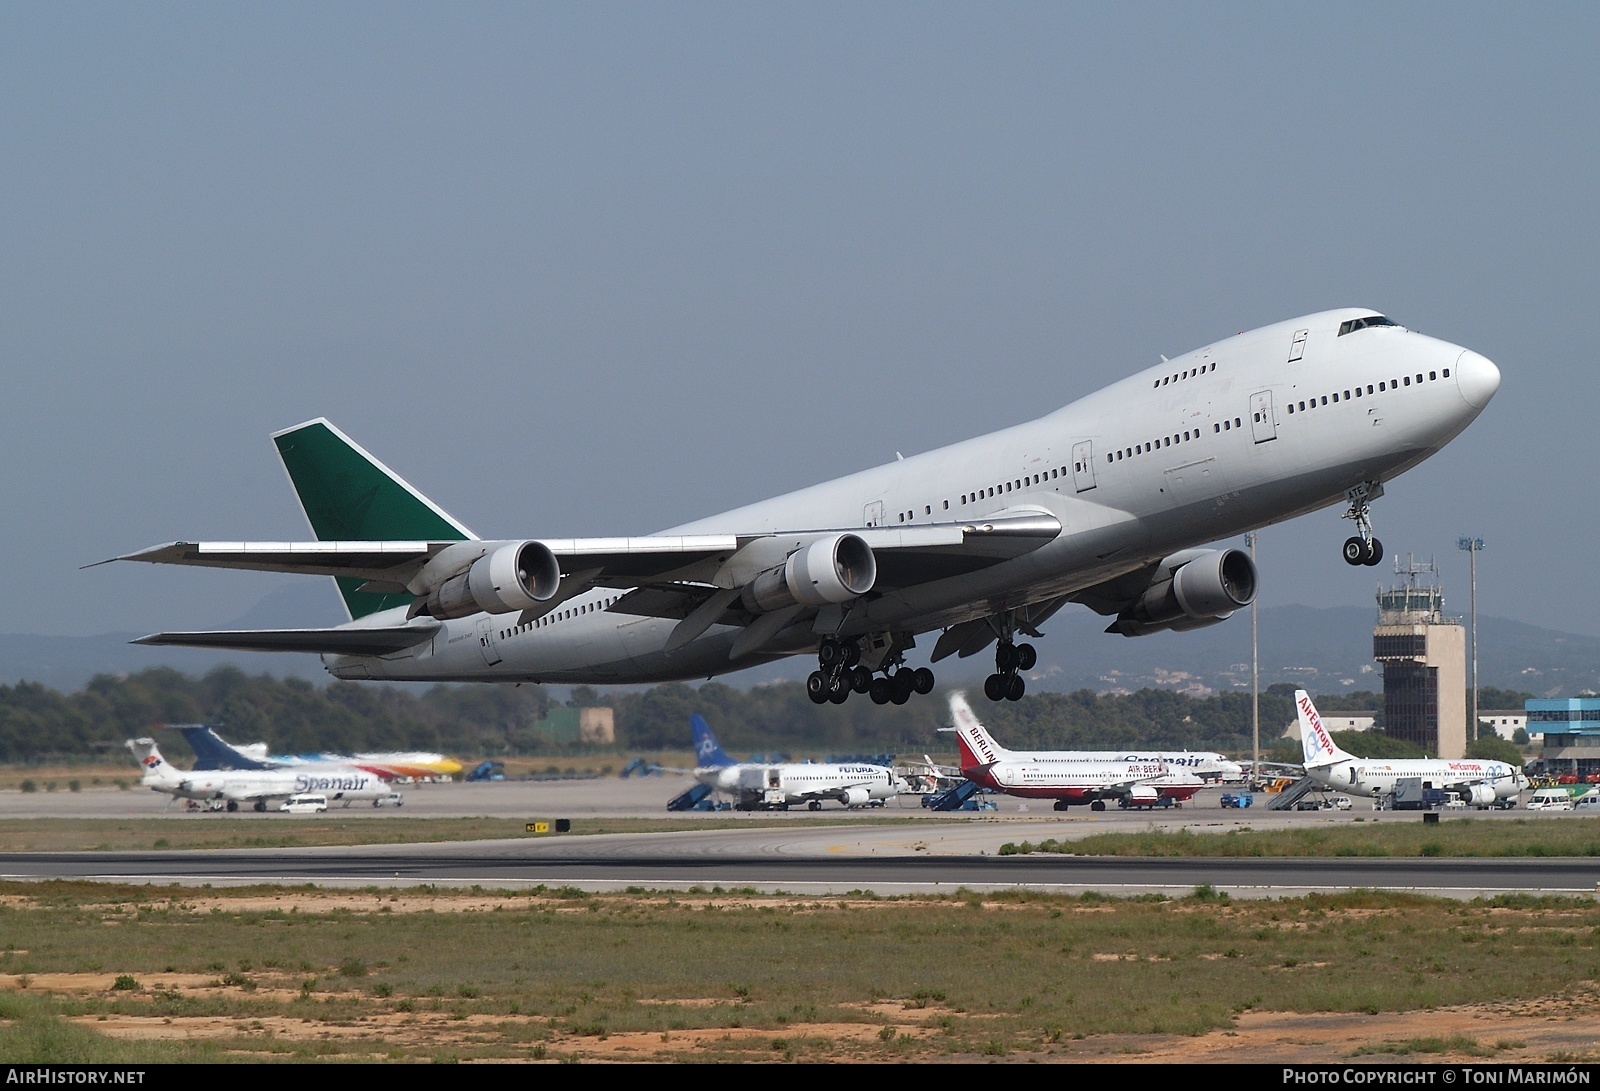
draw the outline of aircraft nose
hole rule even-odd
[[[1470,350],[1463,350],[1455,365],[1455,375],[1460,393],[1467,402],[1480,411],[1484,408],[1497,390],[1500,383],[1500,371],[1494,363],[1482,355]]]

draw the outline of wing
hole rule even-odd
[[[217,648],[244,651],[321,653],[372,656],[390,655],[425,642],[442,626],[439,622],[423,619],[403,626],[318,628],[273,630],[233,630],[155,633],[136,639],[132,643],[157,646],[183,646]]]
[[[680,620],[669,650],[688,642],[714,624],[752,627],[752,637],[736,654],[752,652],[786,625],[809,620],[818,607],[795,599],[785,606],[740,604],[742,592],[760,578],[784,570],[791,558],[819,544],[847,543],[873,575],[859,595],[872,595],[974,572],[1036,550],[1059,536],[1062,524],[1050,514],[1029,512],[977,522],[904,527],[723,534],[508,541],[456,540],[273,542],[173,542],[113,558],[124,561],[334,576],[368,594],[410,596],[412,616],[456,617],[478,612],[520,612],[526,621],[595,586],[628,590],[610,609],[615,612]],[[138,643],[387,655],[428,639],[432,631],[414,623],[395,627],[151,634]],[[536,589],[532,579],[515,595],[473,600],[470,575],[484,565],[491,574],[502,557],[516,579],[526,578],[531,556],[550,574]],[[440,599],[440,589],[459,584],[454,599]]]

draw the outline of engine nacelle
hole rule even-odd
[[[1479,784],[1468,787],[1457,788],[1457,792],[1467,804],[1477,807],[1487,807],[1496,800],[1496,792],[1492,786],[1487,784]]]
[[[443,581],[427,595],[425,612],[438,619],[463,617],[480,612],[499,614],[536,608],[556,595],[560,582],[560,565],[550,549],[539,541],[524,541],[505,544],[479,558],[465,571]]]
[[[840,796],[841,801],[848,807],[859,807],[864,805],[870,800],[870,793],[866,788],[857,786],[843,790]]]
[[[1237,549],[1184,551],[1166,559],[1158,566],[1151,584],[1133,605],[1122,612],[1107,631],[1134,637],[1160,631],[1195,629],[1227,619],[1237,609],[1250,605],[1256,595],[1257,579],[1256,568],[1247,554]]]
[[[876,579],[876,559],[870,547],[859,535],[843,533],[816,539],[792,553],[782,565],[761,573],[746,586],[740,601],[752,613],[765,613],[798,604],[813,607],[846,602],[870,591]]]

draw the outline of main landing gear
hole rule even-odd
[[[1342,547],[1342,555],[1347,564],[1354,566],[1376,566],[1382,561],[1384,554],[1382,542],[1374,537],[1370,516],[1370,502],[1384,495],[1381,482],[1365,482],[1348,490],[1346,495],[1351,507],[1341,517],[1355,521],[1358,534],[1347,539]]]
[[[913,693],[927,695],[935,686],[935,677],[928,668],[909,669],[898,652],[885,658],[880,668],[884,673],[876,678],[874,669],[861,664],[862,652],[858,641],[829,638],[823,640],[818,649],[819,668],[807,677],[807,694],[814,704],[843,704],[852,693],[868,693],[875,704],[905,704]]]
[[[985,695],[992,701],[1008,700],[1018,701],[1025,695],[1026,685],[1019,672],[1031,670],[1037,661],[1037,655],[1033,645],[1027,643],[1017,644],[1008,639],[998,642],[996,648],[996,672],[987,677],[984,686]]]

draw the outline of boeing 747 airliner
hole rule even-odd
[[[1341,547],[1346,563],[1374,565],[1383,557],[1368,508],[1393,478],[1438,452],[1485,408],[1500,383],[1499,369],[1476,351],[1410,331],[1371,310],[1342,308],[1253,330],[1151,367],[1033,421],[640,538],[482,540],[334,427],[320,418],[277,433],[275,442],[317,540],[310,542],[175,542],[117,559],[335,576],[352,621],[333,628],[156,633],[140,643],[321,653],[328,671],[345,679],[521,681],[567,684],[643,683],[709,677],[798,653],[819,657],[807,689],[816,702],[843,702],[854,692],[896,704],[933,689],[933,672],[905,660],[920,638],[934,634],[931,661],[994,649],[995,669],[983,687],[990,700],[1019,699],[1037,651],[1017,635],[1039,638],[1044,620],[1071,602],[1109,617],[1108,632],[1130,636],[1216,624],[1253,600],[1258,577],[1247,554],[1206,544],[1343,502],[1356,530]]]

